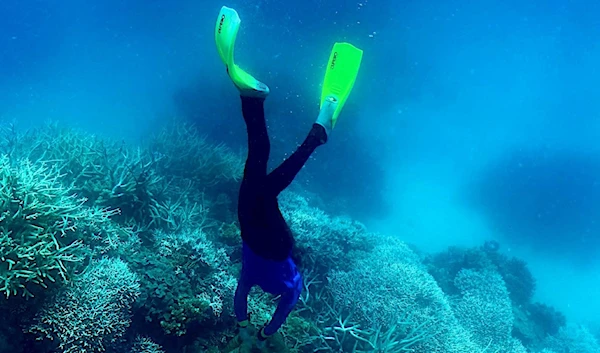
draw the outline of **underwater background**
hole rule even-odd
[[[332,43],[345,40],[364,50],[363,63],[354,90],[327,145],[321,146],[279,202],[296,236],[305,282],[304,296],[268,351],[313,352],[600,352],[600,144],[600,69],[600,3],[592,1],[268,1],[20,1],[0,1],[0,318],[0,352],[236,352],[232,300],[240,265],[240,244],[235,205],[247,139],[237,91],[228,79],[214,45],[214,24],[221,5],[233,6],[243,19],[236,47],[236,61],[272,89],[265,108],[272,145],[271,164],[276,165],[298,147],[317,116],[321,84]],[[256,289],[249,309],[256,327],[270,318],[274,300]]]

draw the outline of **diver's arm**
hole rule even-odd
[[[284,324],[288,316],[291,312],[296,304],[298,300],[300,295],[300,291],[296,291],[292,290],[287,292],[283,294],[281,298],[270,322],[262,329],[259,331],[258,336],[259,340],[264,340],[276,333],[279,328]]]

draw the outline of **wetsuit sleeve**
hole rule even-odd
[[[276,196],[289,186],[316,148],[326,142],[327,136],[324,128],[318,124],[314,124],[310,132],[300,147],[287,159],[279,166],[267,175],[266,185],[269,191],[272,195]]]
[[[247,309],[248,305],[248,296],[250,291],[252,287],[248,282],[242,275],[238,282],[234,299],[234,309],[236,318],[238,322],[241,322],[248,319]]]
[[[298,301],[301,292],[302,291],[298,289],[287,291],[287,292],[282,295],[271,321],[266,325],[264,329],[264,333],[268,336],[275,334],[280,327],[284,324],[288,316],[291,312]]]

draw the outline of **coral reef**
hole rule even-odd
[[[372,250],[375,244],[375,236],[368,233],[365,226],[359,222],[342,216],[332,217],[321,210],[310,205],[305,197],[285,190],[280,196],[279,202],[284,215],[294,233],[297,246],[296,250],[300,257],[305,267],[310,267],[323,273],[333,269],[348,269],[352,267],[352,262],[357,259],[358,251],[367,251]]]
[[[132,272],[124,261],[114,258],[104,258],[90,264],[87,270],[75,282],[73,286],[68,287],[42,309],[36,324],[29,329],[42,339],[52,341],[56,346],[56,351],[65,353],[88,352],[104,352],[109,345],[116,343],[125,333],[131,322],[130,313],[132,305],[139,295],[139,282],[136,274]]]
[[[164,352],[161,346],[153,342],[150,338],[146,337],[138,336],[135,341],[130,353],[164,353]]]
[[[86,199],[80,197],[69,187],[62,184],[60,171],[54,165],[41,162],[34,165],[30,160],[21,160],[11,165],[11,160],[6,156],[1,156],[0,164],[0,289],[6,296],[17,295],[32,296],[36,286],[47,287],[49,283],[60,281],[66,282],[77,267],[87,256],[86,241],[91,241],[93,237],[107,240],[115,235],[102,226],[108,222],[109,217],[118,213],[116,210],[84,207]]]
[[[558,333],[554,336],[548,337],[545,343],[546,347],[545,349],[552,352],[559,353],[600,353],[600,344],[597,338],[584,326],[579,325],[572,323],[570,323],[565,326],[561,327]]]
[[[477,248],[463,249],[455,247],[450,247],[447,251],[440,253],[427,256],[424,261],[430,268],[430,272],[447,293],[456,293],[457,289],[454,285],[454,279],[458,273],[463,269],[488,270],[499,273],[504,281],[512,301],[517,305],[524,305],[530,302],[535,290],[535,280],[523,260],[515,258],[511,258],[499,252],[499,244],[492,242],[486,242],[482,246]]]
[[[505,351],[510,352],[525,351],[524,347],[518,347],[522,344],[512,337],[512,333],[514,321],[511,304],[504,280],[498,273],[478,271],[464,269],[459,272],[455,279],[455,284],[462,294],[453,301],[453,309],[459,323],[472,334],[472,340],[480,346],[493,351]]]
[[[234,330],[233,299],[241,264],[239,226],[236,221],[236,203],[238,186],[244,160],[224,145],[212,145],[194,126],[173,123],[138,147],[52,124],[21,133],[11,125],[0,129],[0,287],[3,297],[0,308],[8,325],[0,330],[0,352],[77,352],[142,353],[259,352],[258,348],[241,344]],[[394,235],[372,234],[363,224],[344,215],[327,213],[316,206],[323,201],[298,189],[281,193],[281,209],[297,239],[295,253],[304,277],[304,289],[297,307],[278,334],[267,341],[267,351],[296,353],[315,352],[438,352],[442,353],[503,352],[598,352],[598,341],[584,328],[568,324],[563,315],[547,305],[532,302],[536,284],[524,261],[504,255],[499,243],[489,242],[468,250],[454,247],[437,254],[423,254]],[[278,299],[254,288],[248,303],[252,326],[263,325],[270,319]]]

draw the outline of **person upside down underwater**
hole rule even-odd
[[[243,117],[247,128],[248,152],[239,193],[238,213],[242,242],[242,268],[234,298],[234,309],[241,341],[251,344],[252,338],[249,331],[248,296],[253,286],[259,286],[263,291],[280,297],[277,307],[270,321],[258,331],[256,343],[259,348],[265,347],[265,341],[276,333],[284,323],[299,299],[303,286],[302,277],[292,257],[294,242],[292,233],[279,208],[278,195],[289,186],[316,148],[326,143],[341,110],[354,84],[362,58],[362,51],[347,43],[336,43],[330,56],[321,97],[321,108],[316,120],[304,141],[295,152],[280,165],[268,174],[267,168],[270,152],[270,144],[264,112],[264,102],[270,92],[268,86],[257,80],[234,63],[233,56],[235,42],[241,21],[236,11],[224,6],[217,19],[215,34],[218,52],[226,66],[228,75],[240,92]]]

